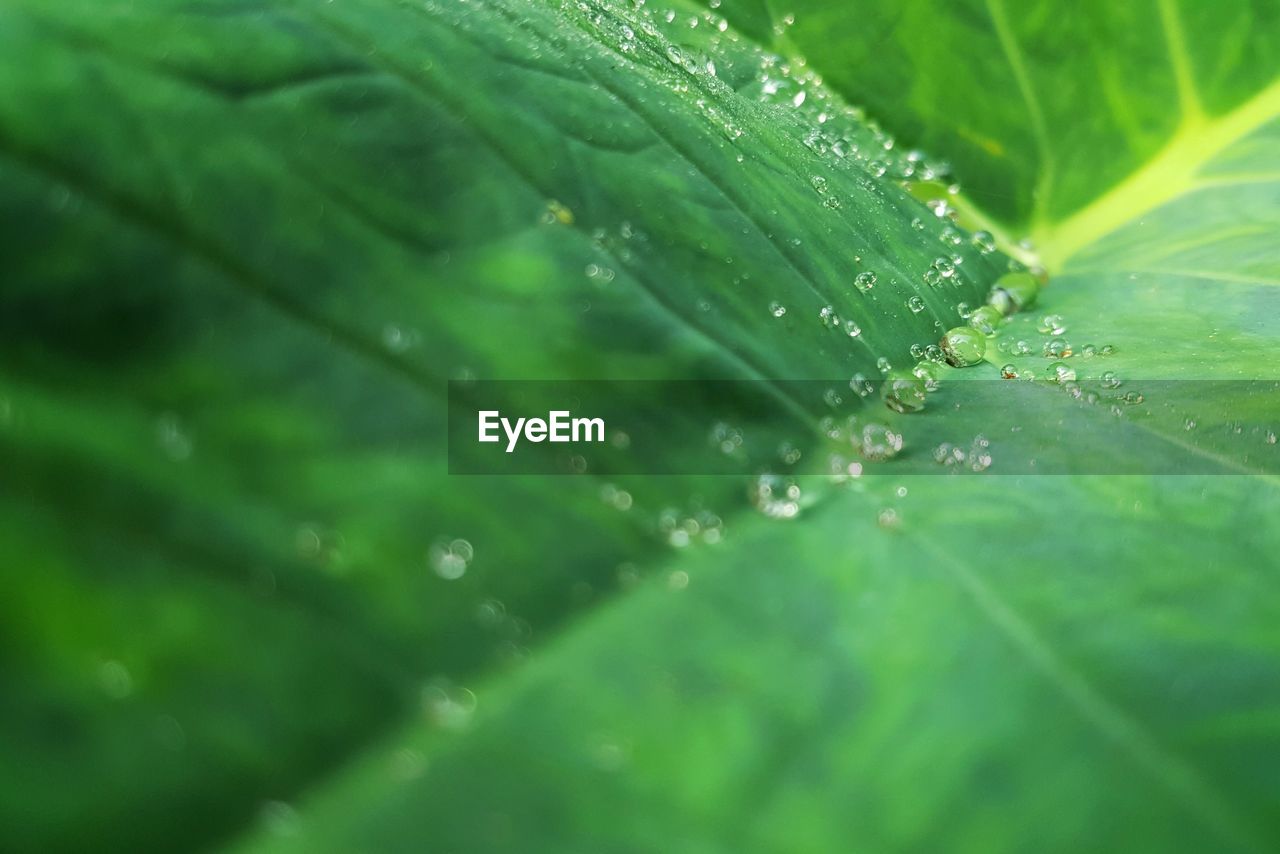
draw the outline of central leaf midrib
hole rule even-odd
[[[1197,180],[1200,170],[1230,145],[1280,116],[1280,77],[1234,110],[1212,118],[1203,118],[1193,114],[1185,115],[1183,123],[1162,149],[1143,166],[1072,215],[1057,222],[1043,222],[1032,226],[1031,235],[1045,266],[1052,272],[1059,272],[1082,250],[1155,209],[1177,198],[1215,185],[1214,179]]]

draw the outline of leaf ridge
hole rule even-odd
[[[1041,224],[1033,228],[1032,235],[1047,269],[1060,272],[1068,261],[1084,248],[1155,209],[1198,188],[1202,180],[1213,186],[1213,178],[1201,179],[1196,176],[1203,167],[1230,145],[1280,116],[1280,78],[1276,78],[1268,87],[1228,113],[1182,125],[1161,151],[1143,166],[1082,209],[1056,224]]]
[[[1039,97],[1027,70],[1021,49],[1007,16],[1003,0],[985,0],[987,10],[992,20],[997,37],[1014,77],[1026,107],[1041,162],[1041,166],[1033,196],[1033,221],[1038,222],[1043,219],[1055,178],[1056,161]]]
[[[1162,28],[1174,77],[1183,123],[1195,124],[1204,121],[1204,111],[1192,70],[1176,0],[1159,0],[1158,5]]]
[[[922,538],[922,545],[970,597],[979,611],[999,631],[1007,637],[1019,654],[1049,682],[1098,732],[1126,749],[1144,770],[1209,827],[1232,843],[1251,850],[1266,850],[1259,835],[1225,798],[1221,797],[1196,768],[1163,746],[1133,718],[1098,691],[1089,681],[1059,658],[1039,636],[1032,625],[1018,613],[968,565],[930,539]]]

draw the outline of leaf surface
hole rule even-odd
[[[752,3],[717,14],[510,2],[22,2],[0,6],[0,214],[8,263],[0,315],[0,431],[5,467],[0,546],[22,577],[2,605],[6,750],[0,762],[4,848],[192,848],[243,830],[245,847],[305,850],[722,850],[1263,849],[1275,845],[1280,670],[1273,398],[1205,399],[1192,383],[1166,408],[1163,382],[1277,379],[1277,107],[1266,9],[1243,6],[1202,22],[1170,4],[1090,8],[1065,24],[1060,3],[955,5],[797,6],[794,28]],[[1052,451],[1066,424],[1094,439],[1099,468],[1169,447],[1250,477],[863,477],[836,486],[804,480],[807,507],[793,524],[750,515],[736,479],[450,478],[444,467],[445,378],[807,379],[875,375],[880,357],[902,366],[983,297],[1007,258],[944,242],[946,224],[897,185],[914,160],[812,78],[813,70],[904,137],[953,160],[969,201],[1036,240],[1054,275],[1038,309],[1002,328],[1000,341],[1041,343],[1040,314],[1061,313],[1083,386],[1112,371],[1147,400],[1119,416],[1046,384],[1018,431],[989,436],[993,461]],[[980,368],[947,373],[933,407],[905,425],[909,453],[977,437],[1005,358],[1041,372],[1049,360],[994,352]],[[660,520],[709,512],[724,522],[724,542],[671,550]],[[432,551],[456,537],[475,547],[465,576],[448,582],[432,571]],[[921,274],[951,250],[964,254],[952,284],[932,289]],[[780,395],[804,433],[816,404]],[[624,489],[630,511],[599,500]],[[1117,351],[1085,360],[1084,343]]]

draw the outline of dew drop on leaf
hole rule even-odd
[[[1023,310],[1033,305],[1040,289],[1040,284],[1035,276],[1027,272],[1012,272],[1001,276],[993,286],[988,299],[989,303],[1001,311],[1005,316]]]
[[[1064,383],[1076,380],[1076,371],[1071,366],[1064,362],[1054,362],[1047,370],[1048,377],[1051,381],[1059,383]]]
[[[985,354],[986,346],[986,340],[983,334],[974,328],[965,326],[953,328],[946,333],[941,340],[940,345],[948,363],[957,367],[964,367],[979,363]]]
[[[1003,316],[996,307],[988,305],[984,305],[974,310],[967,319],[970,325],[985,335],[991,335],[996,331]]]
[[[996,243],[993,235],[989,232],[984,230],[980,230],[973,233],[970,238],[971,244],[983,255],[987,255],[996,250]]]
[[[918,412],[924,408],[926,400],[926,386],[924,381],[912,373],[895,372],[887,378],[882,389],[882,398],[889,408],[902,413]]]
[[[903,446],[903,436],[884,425],[877,423],[868,423],[851,436],[851,441],[862,457],[869,461],[884,461],[896,456]]]

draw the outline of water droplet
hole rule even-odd
[[[963,449],[945,441],[934,448],[932,452],[933,459],[940,465],[953,467],[963,463],[965,459],[965,453]]]
[[[939,387],[937,375],[937,367],[933,362],[927,361],[921,361],[914,366],[912,370],[912,374],[924,382],[926,390],[930,392],[936,391]]]
[[[395,324],[388,324],[383,328],[382,337],[384,346],[393,353],[404,353],[417,343],[417,334],[410,330],[406,330]]]
[[[865,398],[871,394],[874,389],[870,380],[864,375],[860,373],[855,373],[849,382],[849,388],[863,398]]]
[[[896,372],[888,377],[882,388],[882,399],[889,408],[902,413],[918,412],[924,408],[926,400],[926,386],[924,381],[912,373]]]
[[[840,320],[832,306],[828,305],[822,308],[819,313],[819,319],[823,326],[827,328],[833,328],[840,325]]]
[[[1056,336],[1062,335],[1066,330],[1065,320],[1060,314],[1046,314],[1041,320],[1038,328],[1040,332]]]
[[[124,664],[116,660],[109,660],[102,663],[98,669],[98,681],[101,688],[106,695],[112,699],[119,700],[126,698],[133,692],[134,683],[131,673]]]
[[[988,303],[1000,310],[1005,316],[1029,307],[1034,304],[1040,288],[1039,282],[1034,275],[1026,272],[1006,273],[997,280],[990,293]]]
[[[1052,382],[1063,383],[1070,382],[1076,380],[1076,371],[1071,366],[1064,362],[1054,362],[1047,370],[1048,377]]]
[[[1013,379],[1017,377],[1017,373],[1016,366],[1012,364],[1005,364],[1001,369],[1001,374],[1004,379]]]
[[[1042,349],[1043,355],[1047,358],[1053,358],[1055,359],[1064,358],[1070,355],[1069,344],[1059,339],[1051,339],[1043,344]]]
[[[885,357],[881,356],[877,360],[876,364],[877,368],[881,373],[886,374],[892,370],[892,363]]]
[[[878,423],[868,423],[859,431],[851,436],[851,440],[855,447],[863,458],[869,461],[884,461],[892,458],[901,450],[903,443],[902,435],[895,432],[890,428]]]
[[[541,220],[546,224],[552,224],[571,225],[574,221],[574,216],[571,210],[566,206],[557,200],[552,199],[547,201],[546,210]]]
[[[951,259],[940,256],[933,261],[933,266],[939,273],[942,277],[947,278],[951,277],[955,272],[955,264]]]
[[[1118,388],[1122,383],[1114,371],[1104,371],[1100,377],[1102,386],[1109,389]]]
[[[1116,351],[1115,347],[1111,345],[1103,345],[1098,351],[1099,354],[1103,356],[1109,356],[1113,355]]]
[[[870,291],[876,283],[877,279],[877,275],[871,271],[865,271],[858,274],[855,278],[855,285],[859,291],[866,292]]]
[[[789,442],[784,442],[779,446],[778,453],[779,459],[785,464],[792,465],[799,461],[802,455],[801,451]]]
[[[434,725],[446,729],[458,730],[467,727],[477,706],[477,698],[474,692],[464,687],[458,686],[445,679],[435,679],[426,685],[421,692],[421,706],[427,717]]]
[[[994,237],[990,232],[984,230],[980,230],[973,233],[970,238],[971,244],[978,249],[980,254],[985,255],[992,253],[996,248],[996,243]]]
[[[844,323],[844,327],[846,332],[849,337],[853,337],[855,338],[861,335],[862,330],[854,320],[846,320]]]
[[[827,181],[824,177],[815,175],[811,179],[811,183],[815,190],[820,194],[826,194],[828,191],[828,186]]]
[[[442,538],[433,545],[429,552],[430,564],[437,575],[446,580],[455,580],[463,576],[474,556],[473,548],[469,541],[462,539],[449,540]]]
[[[778,519],[790,519],[796,517],[800,511],[801,488],[794,480],[771,474],[765,474],[753,479],[749,489],[749,498],[753,506],[766,517]]]
[[[907,305],[913,313],[919,313],[925,309],[925,302],[918,296],[912,296],[907,300]]]
[[[979,434],[973,441],[968,452],[965,456],[965,461],[972,472],[983,472],[992,465],[993,459],[989,451],[989,441]]]
[[[948,331],[943,337],[940,344],[947,361],[952,365],[958,367],[970,366],[979,363],[985,354],[986,346],[986,340],[982,333],[971,327],[957,327]]]
[[[775,301],[770,304],[769,309],[772,316],[776,318],[781,318],[786,314],[787,310],[785,306],[780,303]]]
[[[985,305],[974,310],[968,318],[969,325],[985,335],[993,335],[1004,317],[995,306]]]
[[[588,278],[599,283],[607,283],[613,281],[616,274],[611,268],[593,263],[586,266],[585,271]]]

